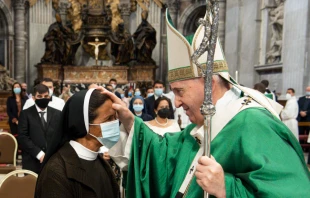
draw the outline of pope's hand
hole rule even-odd
[[[101,90],[103,94],[105,94],[109,96],[113,103],[112,106],[113,109],[117,111],[118,117],[121,122],[124,126],[127,132],[128,132],[131,130],[134,120],[134,116],[130,110],[129,110],[124,102],[113,93],[110,92],[102,87],[98,87],[97,89]]]
[[[210,194],[215,196],[218,197],[226,197],[225,180],[224,172],[220,164],[216,162],[216,161],[211,155],[211,158],[204,156],[199,159],[195,174],[197,183],[201,186],[202,189]]]

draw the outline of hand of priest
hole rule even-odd
[[[108,95],[112,101],[113,102],[112,107],[113,109],[117,111],[118,117],[120,121],[124,126],[127,132],[131,132],[130,131],[134,122],[134,116],[130,110],[129,110],[124,102],[113,93],[110,92],[102,87],[98,88],[96,88],[102,90],[102,93]]]
[[[204,156],[202,156],[198,161],[198,165],[197,165],[195,174],[197,183],[201,186],[204,191],[208,192],[208,193],[217,197],[226,197],[225,180],[224,172],[223,169],[219,163],[218,164],[212,155],[211,158]]]

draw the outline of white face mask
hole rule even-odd
[[[92,125],[100,125],[102,136],[103,137],[97,137],[92,134],[89,133],[89,135],[93,136],[95,138],[104,146],[108,148],[111,148],[118,142],[120,134],[119,121],[120,120],[114,120],[114,121],[102,123],[100,124],[89,124]]]
[[[111,85],[113,88],[114,90],[116,88],[116,84],[111,84]]]
[[[287,93],[286,96],[287,101],[288,100],[292,98],[291,94]]]
[[[51,89],[49,89],[49,96],[52,96],[53,94],[53,90]]]

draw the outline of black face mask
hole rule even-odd
[[[50,100],[49,98],[43,98],[41,99],[37,99],[35,100],[35,104],[40,108],[44,109],[49,105],[47,104],[51,101]]]
[[[160,109],[157,114],[159,114],[157,115],[161,118],[165,118],[164,119],[169,117],[170,115],[170,110],[167,108],[162,108],[164,109]]]

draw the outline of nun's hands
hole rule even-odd
[[[101,90],[103,94],[105,94],[109,96],[113,103],[112,106],[113,109],[117,111],[118,117],[121,122],[124,126],[127,132],[131,132],[130,131],[134,122],[134,116],[123,101],[114,94],[110,92],[102,87],[98,87],[97,89]]]

